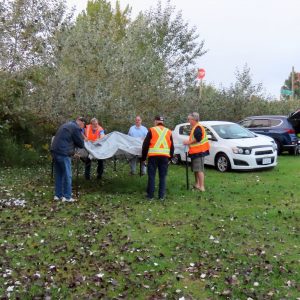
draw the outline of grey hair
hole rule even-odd
[[[92,118],[90,122],[92,123],[93,122],[98,122],[97,118],[93,117],[95,118]]]
[[[199,113],[195,112],[193,112],[189,114],[189,117],[191,117],[196,121],[198,122],[199,120]]]

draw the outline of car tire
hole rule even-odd
[[[280,155],[282,154],[282,146],[281,142],[276,139],[275,138],[275,142],[277,146],[277,154]]]
[[[215,162],[215,166],[218,171],[222,172],[226,172],[230,170],[231,168],[230,160],[229,159],[227,155],[223,153],[219,153],[216,157]]]
[[[171,158],[171,162],[173,165],[177,165],[181,162],[181,158],[180,155],[176,154],[178,155],[176,155]]]

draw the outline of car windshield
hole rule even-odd
[[[212,127],[217,133],[221,138],[226,139],[234,139],[249,138],[253,138],[256,136],[253,133],[237,124],[223,124],[219,125],[213,125]]]

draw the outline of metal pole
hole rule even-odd
[[[79,159],[78,157],[74,158],[76,159],[76,176],[75,189],[75,193],[77,200],[79,197]]]
[[[115,155],[113,159],[114,159],[114,171],[117,171],[116,165],[117,163],[116,162],[117,160]]]
[[[199,100],[201,100],[202,94],[202,79],[200,79],[199,90]]]
[[[290,99],[293,100],[294,100],[294,65],[292,68],[291,82],[292,94]]]
[[[185,150],[186,166],[186,187],[188,191],[189,189],[189,182],[188,167],[188,146],[185,146]]]
[[[51,164],[51,178],[53,181],[54,173],[54,161],[52,157]]]

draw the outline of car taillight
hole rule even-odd
[[[285,129],[285,131],[289,134],[295,134],[296,133],[294,129]]]

